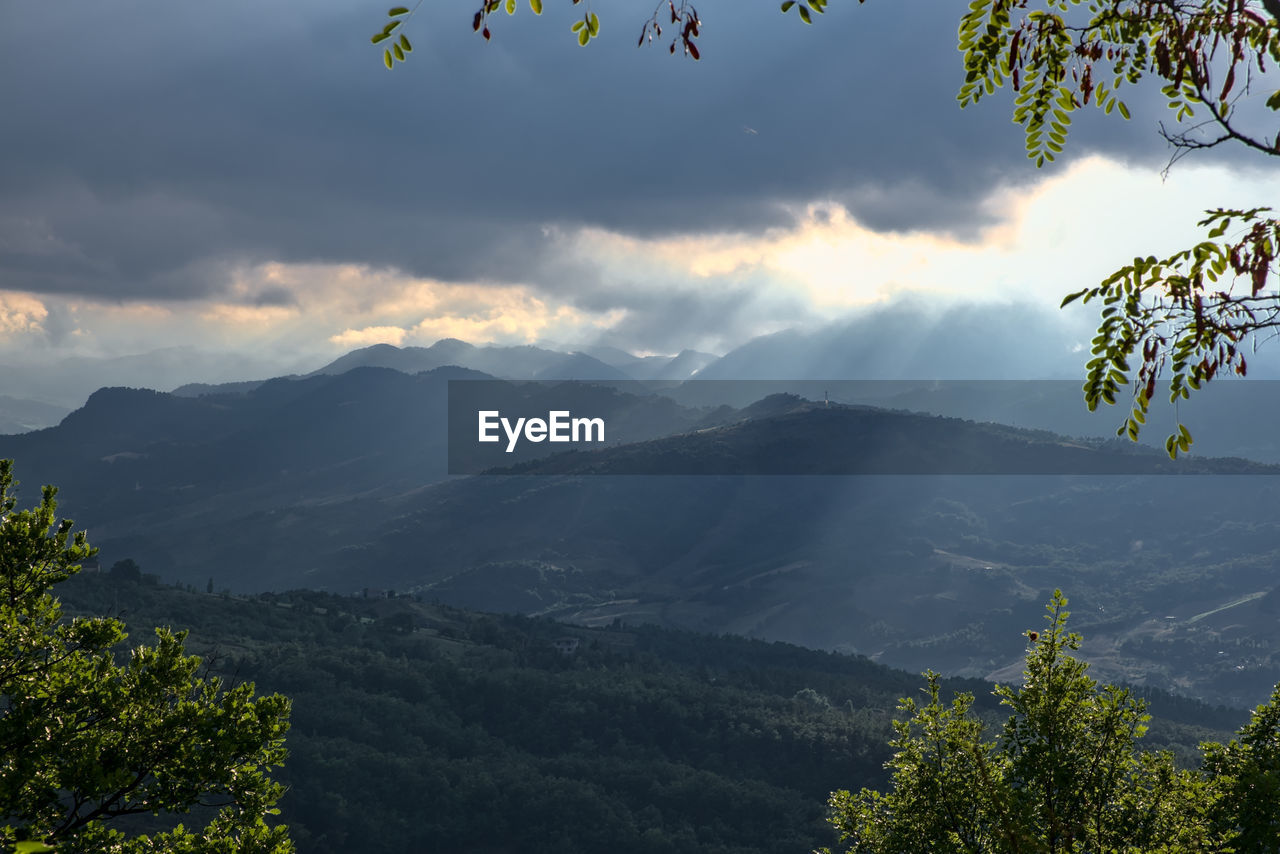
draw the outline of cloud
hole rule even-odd
[[[0,85],[0,107],[13,131],[0,138],[0,306],[37,302],[46,313],[5,308],[0,349],[40,345],[99,355],[190,344],[243,352],[286,368],[370,341],[428,344],[440,336],[504,343],[554,341],[568,347],[603,341],[637,351],[727,350],[752,337],[791,327],[813,328],[910,297],[928,304],[1017,298],[1048,307],[1140,253],[1169,251],[1197,236],[1189,226],[1202,208],[1280,196],[1274,174],[1247,174],[1232,154],[1183,161],[1163,185],[1157,173],[1168,153],[1155,133],[1159,95],[1129,97],[1133,122],[1081,114],[1061,164],[1038,172],[1027,162],[1006,92],[961,111],[953,98],[963,73],[954,47],[957,7],[943,0],[842,5],[807,28],[768,4],[705,0],[701,64],[634,47],[641,20],[626,9],[605,10],[601,39],[580,50],[568,36],[571,4],[496,22],[489,45],[476,38],[459,9],[426,3],[411,22],[412,60],[388,74],[367,39],[379,17],[340,0],[282,0],[267,13],[252,0],[197,5],[121,0],[70,15],[58,3],[16,6],[0,31],[0,51],[13,67],[42,69]],[[58,62],[46,61],[50,33],[58,36]]]
[[[0,291],[0,335],[7,339],[31,333],[40,333],[44,331],[43,325],[49,314],[45,305],[37,298],[22,294],[6,294]]]
[[[704,234],[640,235],[592,227],[549,226],[538,231],[545,251],[528,256],[517,281],[432,279],[397,268],[364,264],[278,261],[227,264],[223,288],[202,296],[149,301],[20,295],[45,307],[45,344],[55,337],[78,352],[111,353],[191,343],[270,356],[282,365],[331,359],[336,349],[372,343],[429,344],[442,337],[509,344],[549,341],[568,348],[603,342],[635,351],[676,352],[687,347],[722,353],[751,338],[791,327],[814,328],[911,295],[922,305],[1019,300],[1053,310],[1063,294],[1098,281],[1134,255],[1168,253],[1198,240],[1194,213],[1215,203],[1248,204],[1251,197],[1280,195],[1280,177],[1241,176],[1220,166],[1187,166],[1163,182],[1155,172],[1135,171],[1107,158],[1084,158],[1029,190],[995,193],[983,202],[991,224],[968,235],[940,233],[926,228],[885,234],[868,226],[831,199],[791,209],[785,226]],[[1091,327],[1083,325],[1071,345],[1084,347]]]
[[[395,268],[417,278],[530,284],[549,292],[556,281],[528,282],[529,269],[554,266],[544,227],[591,228],[643,238],[764,232],[789,226],[814,202],[831,202],[877,233],[927,230],[968,239],[1000,217],[984,201],[1004,188],[1027,188],[1043,176],[1028,165],[1005,99],[961,112],[953,100],[962,72],[954,47],[956,8],[942,0],[918,0],[909,15],[888,3],[833,9],[811,28],[779,15],[775,6],[710,1],[701,5],[704,62],[673,60],[661,50],[633,48],[641,20],[622,8],[608,13],[599,42],[580,50],[566,37],[569,9],[496,21],[491,45],[476,40],[457,9],[422,9],[411,24],[417,47],[410,62],[388,75],[364,34],[379,22],[367,10],[336,2],[280,4],[269,15],[245,1],[179,7],[154,0],[127,0],[106,16],[70,16],[56,4],[27,4],[8,17],[0,48],[15,66],[46,69],[0,91],[0,104],[16,131],[0,143],[0,276],[15,290],[121,299],[205,299],[231,296],[235,269],[270,262]],[[1135,123],[1081,121],[1069,151],[1165,156],[1138,99]],[[59,61],[51,67],[43,57],[50,31],[59,34]],[[178,34],[200,32],[199,46]]]
[[[330,336],[329,341],[347,350],[382,343],[399,346],[404,340],[407,331],[400,327],[384,326],[373,326],[360,329],[347,329],[336,335]]]

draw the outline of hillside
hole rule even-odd
[[[84,574],[59,588],[69,612],[124,613],[136,643],[156,624],[191,629],[190,648],[207,654],[216,672],[255,682],[260,692],[282,691],[294,699],[288,759],[279,777],[291,787],[280,806],[302,853],[430,851],[476,854],[497,851],[566,854],[580,852],[802,854],[833,841],[823,819],[829,790],[882,783],[890,720],[899,697],[916,692],[923,680],[858,658],[750,640],[628,626],[589,629],[433,606],[405,598],[353,598],[298,591],[238,599]],[[1151,696],[1156,719],[1146,743],[1192,760],[1196,742],[1238,727],[1244,713],[1206,707],[1158,694]],[[1000,716],[988,684],[957,679],[946,689],[973,691],[984,716]],[[567,638],[573,652],[559,652],[554,644]]]
[[[1175,461],[1157,450],[1127,442],[1075,439],[1052,433],[864,406],[826,405],[786,394],[773,394],[732,415],[720,414],[727,424],[713,424],[685,434],[578,453],[561,454],[491,471],[495,474],[562,475],[1150,475],[1179,474],[1278,475],[1280,467],[1239,459],[1184,456]]]

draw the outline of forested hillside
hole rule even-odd
[[[624,626],[592,630],[514,616],[495,616],[425,604],[406,597],[341,597],[306,591],[237,598],[85,573],[60,587],[68,612],[122,614],[136,642],[146,641],[154,624],[192,629],[188,647],[204,654],[215,672],[256,682],[259,692],[281,691],[293,699],[290,757],[277,777],[291,786],[280,807],[301,852],[700,852],[806,852],[833,841],[823,806],[830,790],[883,784],[890,722],[900,696],[918,694],[924,680],[856,657],[812,651],[784,644]],[[1146,747],[1173,746],[1184,760],[1193,761],[1195,743],[1237,727],[1245,715],[1159,695],[1152,699],[1158,718]],[[984,715],[999,716],[989,684],[955,679],[945,689],[974,691]]]

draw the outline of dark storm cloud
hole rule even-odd
[[[549,246],[543,225],[594,225],[638,235],[759,229],[788,222],[786,206],[821,198],[842,202],[872,228],[932,228],[967,235],[983,221],[977,204],[994,185],[1034,180],[1004,98],[961,112],[953,101],[961,70],[954,46],[957,7],[944,0],[913,0],[909,13],[891,2],[834,9],[811,28],[778,14],[776,3],[703,2],[702,63],[668,57],[664,48],[634,49],[642,18],[634,10],[604,9],[604,36],[586,50],[575,47],[568,29],[574,7],[552,3],[539,21],[526,10],[495,22],[492,44],[472,35],[464,8],[424,9],[408,30],[417,48],[406,65],[386,73],[367,37],[382,22],[370,8],[336,3],[264,7],[239,0],[195,6],[126,0],[116,5],[26,4],[7,13],[0,44],[7,70],[0,83],[0,163],[0,287],[128,298],[201,296],[221,292],[234,265],[265,260],[367,263],[448,279],[525,281]],[[1160,157],[1160,144],[1141,112],[1134,124],[1088,122],[1072,145]]]
[[[287,289],[280,287],[266,287],[252,296],[248,303],[256,307],[279,307],[295,305],[297,301],[295,294]]]

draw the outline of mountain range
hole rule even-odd
[[[250,591],[304,587],[342,592],[393,588],[454,605],[549,616],[586,625],[638,622],[791,641],[814,647],[856,651],[893,665],[979,676],[1003,672],[1022,658],[1021,636],[1056,586],[1068,590],[1101,674],[1235,704],[1254,703],[1280,678],[1277,485],[1270,468],[1237,461],[1191,463],[1216,474],[1160,475],[1168,459],[1122,442],[1088,442],[1042,431],[774,394],[743,406],[675,400],[626,384],[503,383],[470,368],[438,367],[412,374],[359,362],[422,357],[391,348],[370,348],[335,368],[192,396],[122,388],[101,389],[55,427],[0,439],[0,457],[13,457],[27,488],[49,481],[62,487],[63,508],[102,550],[103,566],[126,556],[169,581]],[[450,380],[485,380],[512,396],[547,406],[592,407],[626,429],[604,450],[540,459],[525,456],[505,475],[449,478],[446,465],[447,390]],[[876,386],[882,403],[941,393],[937,388]],[[948,383],[942,396],[961,406],[974,402]],[[1028,389],[1012,383],[992,394],[997,403]],[[830,476],[841,459],[859,476]],[[1054,467],[1067,458],[1092,461],[1084,468]]]

